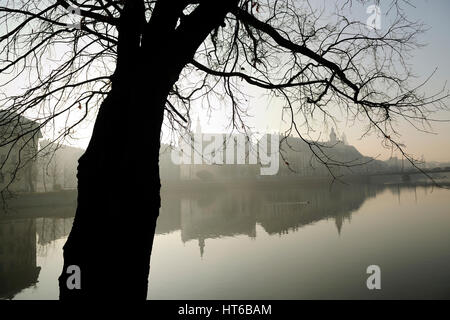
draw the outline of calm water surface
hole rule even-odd
[[[237,190],[172,196],[164,195],[151,262],[149,299],[349,299],[450,298],[450,191],[427,187],[369,186],[322,187],[250,191]],[[62,247],[69,232],[73,219],[38,218],[34,219],[0,220],[0,298],[27,299],[58,299],[57,279],[62,267]],[[366,286],[366,267],[377,264],[381,269],[381,290],[369,291]]]

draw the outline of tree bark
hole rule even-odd
[[[78,173],[78,205],[72,230],[64,247],[64,266],[60,281],[60,298],[116,298],[145,299],[147,294],[147,283],[149,263],[155,227],[160,205],[160,184],[158,164],[160,138],[159,134],[163,116],[163,108],[155,100],[151,119],[144,114],[136,114],[132,117],[119,110],[125,105],[121,92],[118,98],[114,89],[102,105],[96,124],[95,133],[86,152],[79,160]],[[65,273],[69,265],[78,265],[81,271],[81,290],[68,290],[66,283],[69,274]],[[129,99],[132,103],[136,99]]]
[[[238,0],[218,2],[205,1],[176,28],[177,22],[182,13],[184,1],[158,1],[149,22],[145,23],[143,1],[127,1],[120,19],[116,69],[112,78],[112,89],[100,107],[89,146],[79,161],[78,172],[78,205],[72,229],[64,248],[64,264],[62,273],[59,279],[60,299],[117,299],[144,300],[147,294],[150,259],[157,218],[160,206],[160,191],[159,162],[160,136],[166,99],[185,65],[190,62],[197,49],[212,30],[222,24],[226,14]],[[77,265],[81,271],[81,289],[68,289],[67,282],[71,274],[66,271],[70,265]]]

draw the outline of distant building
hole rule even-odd
[[[395,156],[391,156],[389,159],[384,161],[384,162],[391,172],[392,171],[399,171],[410,170],[415,168],[411,163],[411,162],[403,157],[399,158]],[[425,168],[424,164],[420,162],[416,162],[415,165],[419,167]]]
[[[314,176],[330,176],[330,170],[334,175],[351,174],[358,174],[379,171],[386,167],[382,162],[362,155],[355,147],[338,140],[334,129],[332,129],[328,141],[320,142],[310,141],[295,137],[289,136],[280,136],[280,167],[277,176],[303,176],[307,177]]]
[[[1,110],[0,113],[0,190],[8,186],[9,191],[20,192],[34,192],[36,188],[37,165],[36,156],[38,149],[38,141],[42,136],[38,123],[31,120],[17,113]]]
[[[160,177],[161,181],[168,182],[175,182],[180,180],[180,165],[175,165],[171,159],[171,154],[173,147],[167,144],[161,143],[159,155],[159,163]]]
[[[317,176],[326,177],[332,174],[336,176],[351,174],[361,174],[379,172],[387,168],[386,163],[362,155],[355,147],[348,144],[345,135],[339,140],[333,127],[328,141],[317,142],[305,140],[296,137],[280,135],[278,141],[280,142],[279,169],[275,175],[262,176],[260,170],[262,166],[260,162],[261,156],[258,150],[258,146],[262,140],[252,143],[251,139],[243,135],[218,133],[219,134],[202,134],[200,123],[197,119],[195,134],[191,131],[181,138],[178,147],[171,147],[167,145],[161,145],[160,160],[161,180],[166,181],[174,181],[178,180],[191,181],[199,180],[208,181],[236,181],[244,179],[270,179],[274,177],[286,177],[290,176],[313,177]],[[178,153],[180,161],[177,165],[170,156],[172,152]],[[270,153],[272,139],[268,139],[266,151]],[[267,139],[266,135],[261,139]],[[216,145],[216,138],[219,141]]]
[[[43,140],[40,142],[41,152],[39,162],[37,180],[37,190],[42,192],[51,191],[55,191],[65,189],[77,189],[77,172],[78,160],[85,151],[84,149],[53,143],[48,140]]]
[[[250,179],[254,179],[259,172],[259,166],[255,163],[251,164],[249,160],[250,152],[257,149],[245,135],[218,133],[203,134],[201,128],[199,120],[198,119],[195,133],[190,132],[180,140],[180,150],[181,154],[186,155],[190,162],[180,164],[180,180],[202,180],[206,181],[210,180],[221,180]],[[213,136],[212,141],[205,141],[201,138],[207,135]],[[204,157],[209,157],[213,160],[211,164],[207,164]],[[200,144],[196,147],[194,139],[201,139]],[[215,144],[215,137],[220,137],[220,144]],[[215,145],[207,150],[206,146],[213,144]],[[199,163],[195,163],[195,158],[199,159]],[[238,149],[242,150],[242,154],[239,153]],[[184,144],[182,139],[187,139]],[[219,161],[216,161],[218,156]]]
[[[334,129],[333,127],[330,134],[330,138],[329,142],[334,144],[338,142],[336,134],[334,130]]]

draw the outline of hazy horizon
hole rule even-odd
[[[447,34],[450,29],[450,20],[446,15],[450,10],[450,3],[444,0],[430,1],[425,0],[414,4],[405,6],[406,13],[411,20],[420,20],[428,27],[428,31],[419,37],[419,41],[427,46],[413,51],[413,55],[409,61],[413,70],[417,76],[416,83],[420,83],[434,73],[426,88],[426,94],[431,95],[442,89],[447,83],[450,78],[450,62],[446,56],[450,49],[450,41]],[[445,162],[450,160],[450,122],[443,120],[450,120],[450,111],[443,111],[434,114],[432,118],[439,120],[432,123],[433,133],[421,132],[404,122],[397,123],[398,132],[402,135],[396,141],[405,145],[408,153],[418,159],[424,157],[426,161],[434,161]],[[397,152],[393,152],[383,147],[380,139],[374,134],[361,138],[365,127],[359,122],[351,123],[347,121],[345,115],[337,115],[337,125],[329,124],[325,126],[319,122],[314,126],[315,132],[306,137],[312,140],[326,140],[332,127],[335,126],[338,137],[345,133],[348,143],[355,146],[363,155],[385,160],[393,156],[402,156]],[[248,87],[244,87],[249,95],[247,103],[249,114],[247,122],[255,131],[264,132],[280,132],[285,129],[281,115],[280,101],[266,98],[263,90]],[[220,106],[220,102],[212,99],[208,105],[204,104],[200,101],[194,103],[190,116],[195,127],[196,118],[200,117],[203,132],[229,132],[227,128],[229,111]],[[83,148],[87,147],[92,130],[95,113],[91,112],[88,120],[78,126],[72,137],[67,139],[64,143],[70,145]],[[365,12],[367,5],[355,4],[348,14],[353,18],[364,22],[369,15]],[[56,134],[65,122],[64,117],[56,121],[56,128],[50,128],[44,133],[44,138],[51,138],[51,134]],[[163,126],[163,141],[168,141],[170,135],[166,126]],[[70,117],[79,117],[83,111],[75,110]],[[326,2],[314,4],[326,7]],[[60,48],[56,48],[56,56],[61,53]],[[386,4],[381,3],[382,13]],[[382,29],[387,26],[382,24]]]
[[[450,10],[450,2],[443,0],[414,3],[415,7],[407,6],[406,11],[411,20],[421,20],[430,29],[418,39],[427,44],[425,47],[415,50],[410,61],[413,71],[419,76],[417,83],[421,82],[435,71],[434,75],[428,84],[426,93],[430,95],[442,89],[450,77],[450,63],[446,55],[450,50],[450,41],[447,33],[450,28],[450,19],[447,18],[447,14]],[[440,121],[432,123],[433,133],[421,132],[404,122],[398,123],[398,130],[401,135],[398,141],[406,146],[408,153],[418,159],[424,157],[426,161],[450,162],[450,122],[443,122],[450,119],[450,111],[435,113],[432,118]],[[249,95],[248,104],[250,117],[246,120],[249,126],[260,132],[280,132],[284,130],[281,114],[280,101],[267,99],[262,90],[249,88]],[[335,126],[338,137],[345,133],[348,143],[356,147],[363,155],[385,160],[393,156],[402,157],[399,153],[384,148],[379,138],[374,134],[361,138],[365,127],[360,123],[348,123],[343,115],[337,115],[337,126]],[[192,125],[195,126],[197,117],[200,117],[201,125],[204,133],[220,132],[227,132],[227,115],[229,111],[218,107],[220,102],[212,100],[212,104],[217,103],[217,105],[202,105],[201,102],[196,103],[191,113]],[[76,139],[69,139],[66,143],[86,149],[93,123],[86,123],[75,134]],[[333,125],[323,126],[319,123],[315,126],[316,132],[310,137],[314,140],[326,140]],[[364,10],[365,6],[354,6],[350,14],[363,20],[368,16]],[[167,141],[169,134],[167,128],[163,127],[163,141]],[[206,110],[210,107],[214,110]]]

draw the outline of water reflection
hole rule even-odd
[[[66,237],[70,231],[71,226],[73,222],[73,218],[31,218],[27,219],[14,219],[0,220],[0,299],[11,299],[18,293],[27,288],[36,284],[42,267],[37,265],[37,255],[45,255],[45,248],[55,240]]]
[[[38,238],[38,243],[42,248],[48,245],[53,241],[64,238],[68,235],[71,229],[73,222],[73,218],[40,218],[36,220],[36,230]]]
[[[21,219],[23,220],[0,221],[0,298],[4,298],[8,299],[12,297],[23,289],[37,282],[40,269],[36,264],[36,223],[34,219]]]
[[[313,188],[303,188],[268,190],[228,190],[224,192],[205,192],[180,196],[163,195],[161,212],[157,227],[157,233],[168,233],[181,229],[181,241],[186,242],[192,240],[198,240],[200,255],[203,256],[207,239],[245,235],[251,238],[256,238],[256,224],[260,225],[269,234],[277,234],[281,235],[296,231],[303,226],[325,219],[333,219],[336,226],[337,233],[341,233],[345,221],[350,221],[352,213],[362,205],[366,199],[373,197],[386,187],[366,185],[358,186],[320,185]]]
[[[362,212],[376,213],[382,210],[391,214],[395,213],[394,205],[400,204],[407,207],[417,204],[418,194],[426,194],[428,187],[420,187],[404,185],[381,186],[371,185],[319,185],[311,187],[242,190],[244,189],[177,193],[167,192],[162,194],[162,206],[156,232],[161,237],[169,236],[176,239],[176,243],[194,242],[196,249],[188,258],[178,253],[183,263],[192,263],[192,259],[198,259],[206,254],[215,253],[213,239],[225,238],[243,242],[241,236],[260,240],[267,245],[268,238],[279,238],[299,242],[299,246],[294,248],[297,253],[302,252],[301,259],[285,261],[287,266],[303,261],[302,269],[306,276],[315,274],[317,266],[312,262],[319,258],[313,251],[305,251],[299,240],[302,234],[312,235],[311,229],[299,232],[304,226],[317,224],[321,221],[326,221],[335,235],[342,238],[347,231],[351,237],[340,243],[342,247],[334,247],[327,258],[326,254],[320,255],[324,260],[320,267],[336,264],[342,269],[354,267],[356,262],[351,260],[365,255],[359,251],[358,243],[366,237],[367,245],[371,245],[378,241],[381,249],[386,246],[380,243],[389,235],[404,241],[402,237],[408,237],[409,241],[419,241],[424,247],[428,240],[430,248],[438,252],[443,239],[437,237],[440,226],[445,227],[449,219],[440,213],[448,206],[447,197],[437,194],[434,199],[438,200],[434,209],[436,222],[424,220],[435,227],[413,234],[406,234],[401,227],[411,217],[405,216],[395,221],[398,232],[387,232],[383,237],[376,233],[387,228],[375,230],[371,225],[387,219],[373,214],[369,215],[370,219],[353,229],[348,227],[354,214]],[[0,216],[0,299],[23,298],[39,298],[39,294],[49,298],[57,298],[57,284],[56,280],[62,253],[61,247],[72,226],[73,218],[40,218],[6,219]],[[160,260],[155,260],[155,267],[153,273],[157,280],[154,284],[154,288],[162,289],[157,284],[168,274],[167,263]],[[348,250],[353,253],[341,262],[334,259],[336,254],[333,250]],[[409,249],[391,252],[392,257],[404,254],[409,254],[420,262],[421,256]],[[387,209],[380,209],[383,205],[380,194],[386,195],[386,191],[394,196]],[[330,234],[316,226],[314,239],[330,239]],[[377,197],[373,212],[365,206],[365,211],[360,209],[367,200]],[[25,289],[52,285],[53,289],[38,293]],[[246,263],[251,264],[265,258],[255,253]],[[236,258],[231,250],[223,253],[223,259],[232,260]],[[285,295],[297,297],[298,292],[291,292],[286,289]],[[263,251],[272,264],[270,256],[277,256],[269,251]],[[273,248],[268,250],[278,250],[282,244],[274,244]],[[371,228],[376,231],[369,236],[366,228]],[[296,233],[297,240],[287,236]],[[208,262],[204,263],[204,271],[208,270]],[[289,241],[283,249],[289,251]],[[442,269],[446,266],[445,258],[442,263]],[[379,259],[389,256],[382,253]],[[157,271],[160,263],[163,271]],[[157,255],[152,259],[163,259]],[[423,242],[420,236],[423,232]],[[433,250],[425,251],[431,254]],[[333,271],[329,272],[331,278]]]

